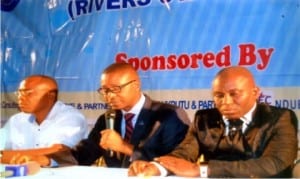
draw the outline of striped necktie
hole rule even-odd
[[[124,117],[125,118],[126,126],[125,137],[125,141],[129,142],[131,138],[133,131],[133,127],[132,120],[134,116],[134,114],[132,113],[126,113]]]

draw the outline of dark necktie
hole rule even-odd
[[[229,131],[228,135],[231,141],[232,140],[233,140],[235,135],[239,132],[243,131],[242,130],[243,121],[239,119],[230,119],[228,120],[229,124]]]
[[[133,127],[132,120],[134,116],[134,114],[132,113],[126,113],[124,117],[126,122],[126,127],[125,136],[125,140],[129,142],[131,138],[133,130]]]

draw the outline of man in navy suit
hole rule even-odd
[[[156,163],[141,161],[135,161],[130,165],[128,173],[130,176],[141,175],[162,175],[173,174],[181,176],[194,177],[252,177],[256,178],[265,177],[290,177],[293,164],[297,154],[297,119],[295,114],[292,110],[275,107],[265,104],[261,104],[257,102],[260,92],[250,71],[243,67],[233,66],[221,70],[214,79],[212,85],[212,94],[216,107],[215,109],[201,110],[196,112],[194,121],[190,128],[188,133],[182,143],[174,150],[167,155],[155,159]],[[202,155],[204,160],[202,163],[196,160]],[[230,127],[232,123],[238,123],[234,127]]]
[[[114,63],[107,67],[103,72],[101,76],[101,87],[97,90],[103,98],[114,112],[113,116],[115,122],[112,129],[107,129],[106,125],[105,114],[102,114],[98,119],[94,127],[91,131],[87,139],[81,141],[71,152],[80,165],[91,165],[100,157],[104,158],[105,164],[109,167],[128,167],[130,162],[138,159],[150,161],[159,156],[164,155],[172,151],[184,138],[190,124],[190,121],[185,111],[178,107],[160,102],[154,101],[141,92],[141,82],[138,73],[130,64],[124,63]],[[124,140],[127,137],[126,130],[125,114],[131,113],[133,117],[132,121],[133,129],[130,130],[131,135],[130,139]]]

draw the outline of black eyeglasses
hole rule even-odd
[[[137,80],[133,80],[131,81],[130,81],[124,84],[118,86],[114,86],[110,88],[106,88],[100,87],[97,91],[99,94],[106,95],[111,92],[112,93],[116,93],[114,94],[119,93],[120,93],[123,88],[132,83],[136,81]]]

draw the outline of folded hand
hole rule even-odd
[[[41,155],[25,155],[17,153],[17,154],[14,155],[11,159],[9,163],[12,164],[22,164],[27,163],[33,161],[37,162],[39,165],[43,167],[51,165],[50,164],[50,160],[47,156]]]
[[[129,167],[128,172],[128,176],[159,176],[160,174],[160,172],[156,166],[152,163],[144,161],[140,161],[139,160],[132,162],[132,163]]]
[[[155,161],[162,165],[164,167],[168,170],[176,175],[180,176],[189,177],[196,177],[200,176],[199,170],[199,166],[195,163],[193,163],[183,159],[171,156],[161,156],[163,157],[156,158]]]

